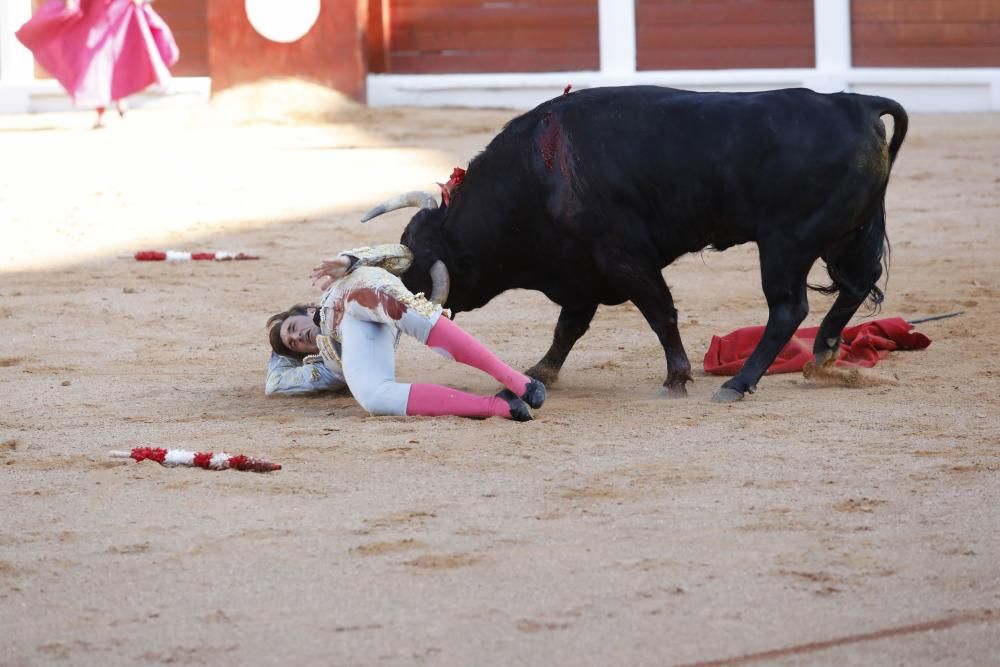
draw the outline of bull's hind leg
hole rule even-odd
[[[597,310],[597,304],[589,304],[578,307],[563,307],[558,318],[551,347],[540,361],[526,371],[527,375],[539,380],[549,388],[557,379],[560,371],[570,351],[576,342],[586,333]]]
[[[839,353],[842,332],[848,322],[864,301],[868,294],[857,294],[852,292],[842,291],[837,297],[831,309],[824,318],[821,325],[814,344],[814,363],[816,367],[822,367],[835,361]]]
[[[814,346],[815,366],[820,368],[836,360],[839,350],[842,331],[869,294],[877,305],[881,300],[882,294],[876,285],[882,274],[882,260],[884,252],[884,211],[881,206],[868,224],[847,237],[823,255],[830,276],[839,293],[833,305],[822,321]]]
[[[717,402],[730,402],[739,400],[748,392],[753,393],[759,380],[781,350],[789,341],[808,313],[807,286],[807,273],[815,258],[805,261],[788,250],[769,252],[764,245],[760,244],[762,284],[769,310],[768,320],[762,338],[738,374],[724,383],[711,399]]]

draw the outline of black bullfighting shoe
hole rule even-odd
[[[510,409],[510,416],[513,421],[522,422],[531,421],[533,418],[528,405],[523,401],[515,396],[512,398],[508,398],[504,396],[499,396],[508,402]]]
[[[520,398],[532,408],[535,409],[541,408],[547,398],[547,392],[546,388],[542,382],[536,379],[532,378],[528,384],[524,393]]]

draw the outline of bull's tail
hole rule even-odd
[[[891,245],[887,234],[885,200],[885,193],[888,183],[888,176],[877,199],[877,206],[866,226],[871,225],[872,229],[866,231],[870,244],[878,247],[873,249],[876,260],[883,270],[881,273],[887,287],[891,252]],[[874,97],[873,101],[879,117],[888,114],[893,118],[893,133],[888,146],[889,169],[890,173],[898,153],[906,136],[908,128],[908,114],[902,106],[894,100],[882,97]],[[884,292],[874,283],[868,292],[868,302],[873,313],[878,311],[884,299]]]
[[[844,293],[855,298],[858,303],[866,299],[872,313],[877,312],[884,299],[884,290],[877,285],[880,277],[888,282],[891,247],[887,234],[885,200],[885,194],[888,183],[888,173],[886,179],[863,215],[864,223],[823,255],[832,283],[827,286],[808,285],[813,289],[827,294]],[[878,117],[889,114],[893,119],[893,133],[888,146],[889,172],[905,138],[908,127],[908,115],[900,104],[888,98],[868,96],[866,101]]]
[[[841,239],[824,253],[823,257],[831,283],[827,285],[808,284],[809,288],[824,294],[842,294],[856,305],[866,300],[872,313],[877,313],[884,298],[884,291],[879,286],[879,279],[884,277],[887,284],[891,249],[886,230],[886,219],[883,193],[867,213],[864,224]]]
[[[870,96],[869,101],[871,108],[877,112],[878,116],[889,115],[893,118],[893,134],[888,147],[890,169],[906,136],[908,125],[908,115],[903,107],[897,102],[888,98]]]
[[[894,162],[900,148],[905,138],[908,127],[908,115],[901,105],[892,100],[886,99],[888,105],[882,113],[887,113],[893,117],[894,121],[894,128],[892,137],[889,146],[889,151],[890,167]]]
[[[867,302],[873,315],[880,310],[885,295],[884,290],[877,285],[879,277],[884,278],[884,285],[887,289],[888,284],[891,247],[887,232],[884,189],[882,194],[879,198],[877,206],[871,217],[862,230],[867,247],[862,251],[880,268],[874,274],[867,295]],[[894,131],[893,142],[897,135]],[[894,154],[890,153],[890,161]]]

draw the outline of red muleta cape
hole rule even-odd
[[[931,342],[925,335],[912,331],[913,325],[902,318],[896,317],[877,320],[843,329],[839,359],[834,364],[841,367],[873,367],[892,350],[917,350],[927,348]],[[736,375],[740,370],[763,335],[763,325],[739,329],[722,337],[713,336],[704,360],[705,372],[718,375]],[[812,349],[819,327],[810,327],[798,330],[765,373],[770,374],[800,371],[814,357]]]

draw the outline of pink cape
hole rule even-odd
[[[916,350],[926,348],[932,341],[921,333],[911,331],[912,325],[899,317],[876,320],[844,329],[839,357],[835,365],[845,367],[873,367],[892,350]],[[722,337],[713,336],[704,360],[705,372],[718,375],[736,375],[740,370],[761,338],[764,330],[763,325],[740,329]],[[798,330],[766,372],[770,374],[800,371],[814,357],[812,349],[819,327],[812,327]]]
[[[138,92],[155,83],[163,85],[170,81],[169,68],[179,59],[179,51],[169,28],[159,15],[147,4],[137,4],[131,0],[82,0],[77,8],[67,9],[63,0],[51,0],[44,5],[17,31],[16,36],[33,53],[39,64],[55,77],[71,96],[75,104],[85,106],[104,106]]]

